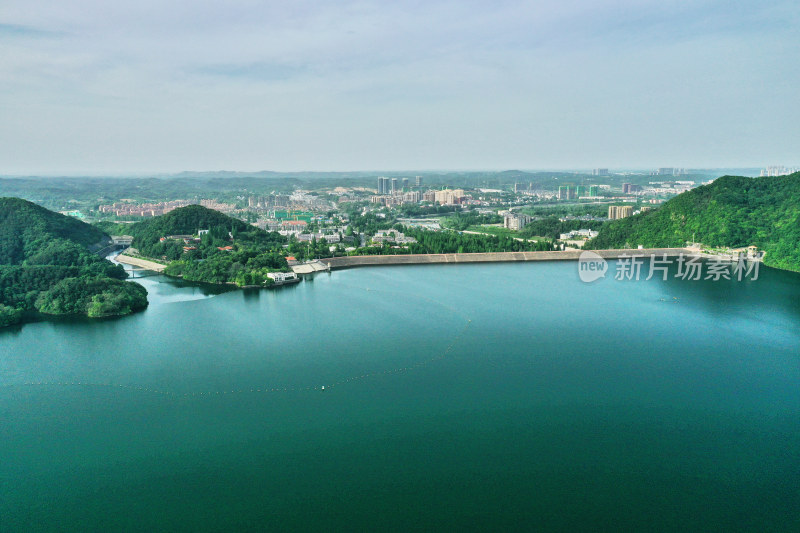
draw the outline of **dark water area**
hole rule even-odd
[[[226,530],[603,530],[800,531],[800,275],[762,268],[756,281],[600,280],[590,284],[580,282],[575,263],[542,263],[361,268],[317,275],[313,280],[275,290],[222,292],[157,276],[138,279],[149,291],[150,308],[141,313],[113,320],[68,319],[35,323],[0,331],[0,531]]]

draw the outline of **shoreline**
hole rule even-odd
[[[161,273],[166,269],[166,265],[126,255],[123,252],[115,256],[115,260],[120,263],[138,267],[156,272]]]
[[[698,256],[704,259],[726,259],[720,255],[706,254],[695,248],[680,247],[676,248],[613,249],[599,250],[532,251],[526,252],[496,252],[474,253],[378,255],[343,256],[318,259],[317,263],[326,267],[325,269],[314,269],[303,274],[360,267],[381,266],[440,264],[474,264],[503,262],[570,261],[577,261],[583,252],[589,251],[606,260],[612,260],[631,257],[644,258],[655,256],[661,257]],[[162,275],[166,265],[122,254],[115,256],[116,261],[156,272]],[[214,284],[210,285],[236,285],[231,283]],[[275,287],[291,283],[275,283]],[[238,287],[241,288],[253,288],[256,286]]]
[[[143,259],[130,256],[121,253],[113,256],[113,261],[122,264],[134,266],[176,279],[184,279],[183,276],[167,276],[164,272],[166,265]],[[200,281],[184,280],[189,282],[215,286],[227,287],[239,289],[269,289],[297,283],[303,280],[299,276],[293,279],[276,282],[268,286],[260,285],[253,285],[237,286],[234,282],[212,283]],[[136,277],[129,280],[135,281]]]

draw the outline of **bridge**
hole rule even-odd
[[[146,268],[138,267],[132,265],[128,265],[121,263],[125,271],[128,275],[130,279],[140,278],[153,276],[160,275],[160,272],[154,271]]]
[[[166,265],[143,259],[122,254],[120,254],[116,257],[116,261],[124,265],[127,271],[134,272],[147,271],[151,271],[155,273],[161,273],[166,267]]]

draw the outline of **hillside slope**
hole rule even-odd
[[[65,239],[85,247],[100,247],[109,240],[108,236],[98,229],[77,219],[56,213],[31,202],[18,198],[0,197],[0,264],[19,264],[44,244],[43,239]]]
[[[198,205],[192,205],[176,209],[164,215],[157,216],[151,219],[136,223],[127,228],[128,233],[134,237],[132,246],[148,257],[159,258],[166,256],[170,260],[179,258],[182,251],[177,242],[173,241],[163,242],[159,239],[173,235],[197,235],[199,230],[209,230],[212,234],[220,239],[227,239],[229,233],[264,232],[240,220],[211,209]]]
[[[129,231],[134,237],[145,239],[148,235],[159,236],[185,234],[196,234],[198,230],[216,227],[226,227],[230,231],[249,231],[253,227],[242,221],[231,217],[217,211],[198,205],[191,205],[186,207],[176,209],[166,214],[131,225]]]
[[[146,290],[138,284],[124,282],[126,275],[122,267],[95,255],[90,249],[98,249],[109,241],[109,236],[98,229],[73,218],[65,216],[19,198],[0,198],[0,327],[21,321],[25,315],[35,311],[45,314],[81,314],[94,317],[126,314],[147,306]]]
[[[767,252],[764,263],[777,268],[800,271],[800,172],[788,176],[753,178],[730,176],[720,177],[712,183],[686,192],[670,200],[658,209],[605,224],[596,238],[588,242],[587,247],[595,249],[635,247],[640,244],[649,247],[682,246],[693,240],[708,246],[740,247],[754,245]]]

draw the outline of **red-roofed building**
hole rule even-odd
[[[307,226],[307,222],[302,220],[284,220],[281,225],[283,230],[296,231],[303,231]]]

